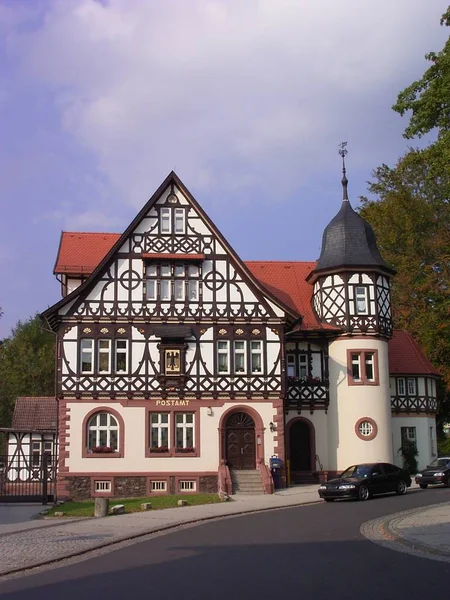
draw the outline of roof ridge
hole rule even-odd
[[[63,229],[62,234],[77,235],[111,235],[116,236],[121,235],[121,233],[115,232],[99,232],[79,231],[64,231]]]

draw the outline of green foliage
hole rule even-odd
[[[411,474],[417,473],[418,469],[418,464],[417,460],[418,452],[417,447],[415,443],[409,440],[403,440],[402,447],[398,450],[401,452],[403,461],[403,468],[407,470]]]
[[[438,451],[438,456],[450,456],[450,437],[445,436],[438,439],[437,445]]]
[[[404,136],[409,139],[417,136],[420,137],[436,128],[438,129],[439,135],[448,139],[446,134],[450,132],[450,37],[441,51],[437,53],[433,52],[428,53],[425,58],[432,63],[420,80],[414,82],[399,94],[393,109],[403,116],[408,111],[412,112],[409,123],[404,132]],[[440,23],[446,26],[450,26],[450,6],[442,17]]]
[[[36,316],[23,323],[19,321],[12,331],[12,335],[4,340],[0,348],[0,427],[10,427],[15,400],[19,396],[52,396],[55,392],[55,336],[51,333],[43,330],[40,318]]]

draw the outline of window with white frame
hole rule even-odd
[[[184,234],[185,232],[185,210],[182,208],[176,208],[175,207],[174,212],[175,233],[179,233]]]
[[[94,340],[85,338],[81,340],[81,373],[93,373],[94,365],[93,359],[94,355]]]
[[[111,339],[99,339],[98,342],[98,372],[103,374],[111,372]]]
[[[298,356],[299,362],[299,374],[298,376],[302,378],[306,378],[307,376],[307,355],[305,354],[301,354]]]
[[[355,306],[355,310],[356,314],[367,314],[368,311],[367,292],[368,291],[366,287],[359,286],[355,286],[354,290]]]
[[[199,300],[199,292],[200,270],[199,265],[191,265],[180,263],[173,264],[157,264],[147,265],[145,269],[145,296],[147,300],[154,300],[182,302]]]
[[[150,484],[150,488],[151,492],[166,492],[167,490],[167,481],[161,480],[151,480]]]
[[[415,396],[416,394],[416,380],[413,378],[408,378],[407,381],[407,385],[408,395],[411,396]]]
[[[250,341],[251,361],[251,373],[262,373],[262,341]]]
[[[364,437],[368,437],[372,435],[374,431],[374,428],[371,422],[367,421],[363,421],[359,424],[358,429],[360,434]]]
[[[180,480],[178,486],[178,488],[179,492],[192,491],[196,491],[196,481],[194,480]]]
[[[32,441],[31,446],[31,465],[34,467],[39,467],[40,465],[41,449],[41,442],[40,440],[38,441]]]
[[[169,447],[169,413],[151,413],[150,418],[150,448],[154,451],[168,451]]]
[[[128,373],[128,340],[115,340],[115,369],[116,373]]]
[[[194,450],[194,413],[176,413],[175,419],[176,427],[175,435],[176,441],[176,450]]]
[[[218,372],[223,374],[225,373],[229,373],[229,342],[225,340],[217,341],[217,356]]]
[[[291,354],[287,354],[287,373],[288,377],[295,377],[296,375],[295,355]]]
[[[160,233],[172,233],[171,221],[172,223],[172,209],[168,207],[162,207],[160,211]]]
[[[246,358],[245,345],[245,341],[234,341],[234,372],[240,374],[244,374],[246,371]]]
[[[111,492],[112,487],[111,485],[111,481],[108,480],[104,481],[100,480],[96,480],[94,483],[94,491],[100,493]]]
[[[52,457],[53,451],[53,442],[49,440],[44,440],[43,445],[43,454],[46,455],[47,459],[47,466],[51,466],[52,465],[53,455]]]
[[[405,391],[405,379],[403,378],[397,378],[397,389],[398,395],[404,396],[406,392]]]
[[[102,448],[106,448],[112,451],[117,451],[118,447],[119,431],[119,426],[115,417],[110,412],[100,412],[93,415],[89,420],[87,426],[88,450],[95,451]]]
[[[288,377],[295,377],[306,378],[308,373],[307,354],[304,353],[300,354],[296,354],[292,353],[287,355],[287,371]]]
[[[416,427],[406,426],[408,427],[401,427],[401,434],[402,446],[404,442],[408,442],[416,444]]]
[[[378,368],[377,351],[367,350],[348,350],[348,367],[349,385],[378,385]]]

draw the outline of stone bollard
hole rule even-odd
[[[65,512],[57,511],[55,512],[54,513],[54,517],[62,517],[66,515],[66,513]]]
[[[188,504],[188,502],[186,500],[180,499],[177,504],[179,505],[177,506],[187,506]]]
[[[141,511],[147,511],[151,509],[152,508],[152,504],[149,502],[147,503],[141,503]]]
[[[110,512],[111,512],[112,515],[116,515],[125,514],[125,506],[123,505],[116,505],[112,507]]]
[[[109,498],[98,497],[96,498],[95,499],[95,503],[94,516],[97,517],[104,517],[108,515],[109,503]]]

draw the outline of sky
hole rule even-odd
[[[61,231],[123,231],[173,168],[243,260],[317,260],[324,228],[339,209],[342,196],[339,142],[348,141],[347,169],[350,201],[357,208],[359,196],[365,195],[373,169],[383,163],[393,165],[415,142],[401,136],[409,120],[391,110],[399,92],[422,75],[429,65],[424,54],[442,49],[449,31],[438,23],[448,4],[440,0],[162,0],[3,0],[0,4],[0,301],[4,314],[0,321],[0,339],[9,335],[18,320],[25,320],[60,300],[60,287],[53,274]]]

